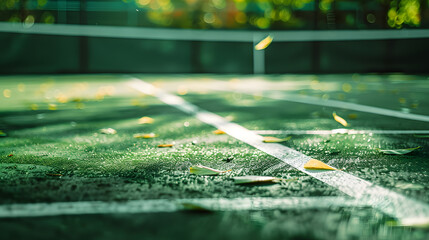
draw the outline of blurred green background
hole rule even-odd
[[[251,30],[265,32],[276,30],[376,30],[427,29],[429,25],[429,0],[375,0],[369,1],[323,0],[147,0],[1,0],[0,4],[0,22],[19,22],[28,28],[38,23],[50,24],[99,25],[154,28],[195,29],[242,31]],[[253,45],[249,43],[230,42],[155,40],[127,39],[8,33],[0,33],[0,73],[6,74],[35,73],[97,73],[101,72],[118,73],[140,72],[145,73],[253,73]],[[428,73],[426,58],[429,54],[427,38],[420,39],[356,41],[298,42],[275,42],[265,51],[266,73],[312,73],[389,72]]]

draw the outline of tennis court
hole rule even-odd
[[[0,120],[0,230],[5,239],[360,239],[413,239],[424,240],[429,238],[429,107],[429,77],[426,65],[428,30],[428,3],[424,1],[373,1],[358,3],[354,1],[247,1],[243,0],[183,1],[179,0],[97,1],[74,0],[18,1],[0,3]]]
[[[46,233],[66,235],[73,229],[73,238],[88,235],[116,238],[128,232],[131,238],[156,236],[168,238],[178,234],[182,237],[201,238],[211,227],[209,238],[242,236],[271,238],[296,237],[323,239],[332,237],[347,238],[426,239],[427,231],[421,228],[397,226],[411,221],[406,216],[417,214],[417,223],[427,216],[428,197],[427,192],[427,122],[402,118],[400,113],[427,115],[427,109],[418,106],[426,105],[424,76],[398,75],[287,75],[271,77],[200,75],[138,75],[134,76],[108,75],[51,76],[3,76],[10,95],[2,106],[2,124],[8,136],[2,139],[2,229],[9,236],[27,236],[50,237]],[[366,196],[361,183],[345,177],[340,185],[332,184],[324,170],[320,175],[290,166],[287,161],[294,158],[281,147],[290,148],[383,188],[373,196]],[[244,186],[234,184],[233,177],[247,175],[270,176],[294,180],[276,184]],[[205,118],[191,111],[204,111],[219,116],[221,122],[234,122],[233,126],[224,125],[225,131],[240,139],[212,132],[220,126],[202,122]],[[189,173],[189,168],[199,164],[221,170],[232,170],[218,176],[197,176]],[[361,111],[319,105],[329,100],[352,102],[362,107]],[[281,138],[292,136],[290,140],[280,143],[264,143],[260,140],[253,141],[248,132]],[[279,93],[319,98],[316,104],[299,103],[278,97]],[[417,150],[406,155],[384,155],[376,149],[405,149],[419,146]],[[399,117],[365,112],[364,105],[397,112]],[[397,206],[386,204],[392,199],[391,192],[407,198]],[[345,128],[331,117],[333,112],[344,118],[350,125]],[[155,133],[158,137],[146,139],[132,137],[138,133]],[[142,116],[152,117],[153,123],[138,124]],[[114,128],[117,134],[101,134],[100,129]],[[169,95],[148,95],[151,91],[166,91]],[[170,148],[157,148],[161,144],[175,144]],[[278,158],[275,151],[283,151],[284,157]],[[203,212],[194,210],[195,205],[204,208]],[[198,110],[193,109],[183,112],[190,106],[198,106]],[[377,105],[369,99],[376,96]],[[342,189],[348,183],[351,190]],[[81,224],[92,227],[82,229]],[[180,104],[190,104],[182,109]]]

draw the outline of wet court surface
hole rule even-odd
[[[144,238],[237,239],[428,239],[429,177],[429,107],[427,76],[393,75],[280,75],[273,76],[209,75],[90,75],[40,76],[2,76],[1,83],[0,128],[4,133],[0,141],[0,228],[8,237],[44,239],[59,236],[68,240],[90,236],[94,238]],[[248,175],[267,176],[290,180],[271,184],[236,185],[233,178]],[[307,157],[317,159],[342,171],[308,172],[298,164]],[[217,176],[198,176],[189,173],[189,167],[201,165],[221,170],[232,170]],[[270,136],[289,140],[272,144],[262,143],[257,136]],[[418,148],[407,154],[385,154],[381,150]],[[215,114],[221,120],[210,123],[201,113]],[[227,123],[224,134],[213,134],[218,126]],[[154,138],[135,138],[138,133],[154,133]],[[347,122],[347,127],[334,119],[333,112]],[[103,134],[100,129],[114,128],[115,134]],[[129,84],[141,78],[143,85]],[[167,148],[158,148],[159,144],[174,144]],[[297,153],[278,156],[291,149]],[[424,228],[400,225],[426,225]],[[153,119],[144,123],[140,118]],[[409,210],[410,218],[403,217]],[[155,87],[148,90],[147,83]],[[332,181],[338,177],[342,183]],[[291,166],[289,160],[299,165]]]

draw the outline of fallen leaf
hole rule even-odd
[[[329,166],[326,164],[318,160],[314,159],[310,159],[307,163],[305,163],[304,167],[305,169],[316,170],[338,170],[334,168]]]
[[[36,104],[31,104],[30,107],[30,109],[34,111],[37,110],[38,110],[38,105]]]
[[[51,173],[47,173],[46,175],[51,176],[64,176],[61,174]]]
[[[100,131],[102,134],[106,134],[110,135],[115,134],[118,132],[114,129],[110,128],[106,128],[104,129],[100,129]]]
[[[84,101],[80,98],[72,98],[71,101],[74,102],[81,102]]]
[[[250,175],[248,176],[243,176],[233,177],[235,185],[236,184],[249,184],[268,183],[277,183],[281,181],[289,181],[284,179],[274,177],[266,176],[256,176]]]
[[[152,124],[154,121],[154,119],[146,116],[141,118],[138,120],[139,125],[140,124]]]
[[[4,97],[6,98],[10,98],[11,96],[11,90],[7,89],[6,88],[3,92]]]
[[[154,133],[147,133],[149,134],[141,133],[136,133],[138,134],[134,134],[133,137],[136,138],[144,138],[146,139],[150,138],[154,138],[158,137],[158,135]]]
[[[380,149],[376,149],[380,152],[385,153],[383,154],[394,155],[403,155],[411,152],[421,147],[419,146],[414,148],[398,149],[385,149],[387,150]]]
[[[56,100],[60,103],[67,103],[68,101],[68,97],[65,95],[61,93],[60,93],[58,94],[57,94],[55,98],[56,98]]]
[[[333,114],[334,120],[346,127],[348,125],[347,121],[343,119],[343,118],[339,116],[334,112]]]
[[[289,136],[285,138],[283,138],[281,139],[276,137],[266,136],[267,137],[263,137],[263,142],[268,143],[278,143],[287,141],[291,139],[292,137],[293,136]]]
[[[173,144],[162,144],[158,145],[159,148],[163,148],[172,147],[175,145]]]
[[[224,173],[232,170],[222,171],[211,168],[200,165],[197,166],[194,166],[190,167],[190,172],[191,174],[200,175],[206,175],[210,176],[211,175],[219,175],[220,173]]]
[[[217,135],[224,134],[225,134],[225,132],[219,129],[216,130],[212,132],[215,134],[219,134]]]
[[[273,39],[271,36],[268,36],[255,45],[255,50],[262,50],[268,47],[271,43]]]
[[[57,110],[57,105],[55,104],[48,104],[48,110],[52,110],[51,111]]]
[[[7,135],[4,131],[0,130],[0,137],[6,137]]]

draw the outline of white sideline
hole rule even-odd
[[[429,116],[409,113],[405,113],[398,111],[391,110],[382,108],[364,105],[353,103],[335,100],[331,100],[323,99],[315,97],[296,94],[287,93],[279,92],[272,92],[269,94],[265,94],[262,96],[269,98],[300,103],[316,105],[337,108],[346,109],[375,114],[405,119],[429,122]]]
[[[13,204],[5,205],[0,205],[0,218],[33,217],[68,215],[101,214],[140,213],[149,213],[172,212],[187,210],[184,204],[191,204],[213,211],[248,211],[277,209],[281,210],[296,209],[325,209],[343,207],[369,207],[365,204],[352,198],[344,197],[301,197],[279,198],[262,198],[232,198],[234,199],[218,198],[188,199],[176,199],[174,200],[168,199],[135,200],[123,202],[111,202],[93,201],[71,202],[41,203]]]
[[[308,96],[298,94],[288,93],[277,91],[270,91],[269,93],[265,93],[260,96],[264,97],[279,100],[320,106],[336,108],[352,110],[362,112],[399,118],[420,121],[429,122],[429,116],[402,112],[383,108],[353,103],[336,100],[323,99],[318,97]],[[247,91],[243,89],[235,89],[233,90],[245,94],[255,94],[251,91]],[[216,87],[212,87],[211,90],[221,91],[225,91],[225,88]]]
[[[269,134],[276,135],[284,134],[307,135],[320,135],[343,134],[348,134],[352,135],[357,134],[385,134],[398,135],[402,134],[406,135],[415,134],[429,134],[429,130],[365,130],[343,129],[334,129],[332,130],[253,130],[254,133],[264,135],[271,135]]]
[[[303,168],[304,164],[312,158],[281,144],[273,143],[263,143],[263,137],[235,123],[230,122],[220,116],[202,109],[186,101],[180,97],[169,93],[137,78],[133,78],[128,81],[130,86],[143,93],[155,96],[161,101],[184,112],[193,116],[203,122],[222,130],[231,136],[287,163],[293,167],[327,184],[336,188],[359,201],[368,204],[384,213],[396,218],[402,223],[411,224],[420,224],[429,222],[429,205],[404,196],[342,171],[312,171]],[[329,159],[321,159],[326,162]]]

